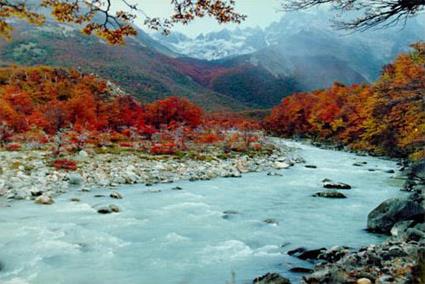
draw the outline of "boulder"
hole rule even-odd
[[[309,268],[299,267],[295,267],[291,268],[288,270],[294,273],[312,273],[313,271],[313,270]]]
[[[372,284],[372,281],[370,279],[366,278],[361,278],[357,280],[356,283],[359,284]]]
[[[406,230],[414,224],[414,221],[410,220],[406,220],[408,221],[404,221],[398,222],[395,224],[393,226],[390,231],[390,232],[393,237],[400,238],[406,231]]]
[[[291,165],[285,162],[280,162],[278,161],[273,164],[273,168],[278,169],[288,169],[290,166]]]
[[[315,165],[305,165],[306,168],[316,169],[318,167]]]
[[[230,219],[234,216],[238,214],[239,214],[239,212],[232,210],[225,210],[227,211],[223,211],[223,215],[222,218],[228,220],[226,219]]]
[[[263,221],[263,222],[267,224],[274,225],[278,225],[279,223],[276,219],[270,218],[266,219]]]
[[[175,186],[177,187],[173,187],[172,190],[179,191],[183,190],[183,188],[179,186]]]
[[[329,189],[344,189],[346,190],[351,189],[351,186],[345,183],[339,182],[333,182],[328,180],[323,182],[323,187]]]
[[[97,210],[98,213],[101,214],[108,214],[120,212],[120,208],[118,206],[111,204],[112,205],[102,207]]]
[[[73,202],[79,202],[82,201],[78,198],[71,198],[70,201]]]
[[[322,253],[326,252],[326,249],[324,248],[309,250],[305,248],[301,247],[293,250],[288,251],[287,253],[288,255],[296,257],[303,260],[317,260]]]
[[[386,200],[382,203],[376,208],[369,213],[367,222],[367,226],[368,230],[373,232],[389,234],[393,226],[398,222],[402,221],[411,220],[421,222],[424,220],[425,213],[425,209],[419,204],[411,200],[399,198],[394,198]]]
[[[35,199],[35,203],[37,204],[44,205],[50,205],[54,203],[54,202],[53,198],[47,195],[42,195],[40,196]]]
[[[43,191],[42,190],[34,189],[30,191],[32,197],[38,197],[42,195],[43,195]]]
[[[74,185],[81,185],[83,183],[83,179],[81,175],[77,173],[72,173],[68,175],[68,180],[69,184]]]
[[[100,208],[96,211],[100,214],[108,214],[112,213],[112,212],[111,208],[107,207],[102,207]]]
[[[276,273],[268,273],[264,275],[255,279],[254,278],[253,284],[289,284],[291,283],[288,279],[281,276],[280,274]]]
[[[411,166],[410,174],[409,175],[413,177],[418,179],[425,180],[425,159],[418,162],[417,162]]]
[[[340,198],[338,199],[348,198],[343,194],[335,190],[327,190],[322,192],[318,192],[314,194],[313,193],[313,197],[317,197],[332,198]]]
[[[123,197],[119,192],[113,191],[112,193],[111,191],[110,197],[114,199],[123,199]]]

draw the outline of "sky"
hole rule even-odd
[[[284,12],[279,11],[281,1],[277,0],[237,0],[236,5],[237,11],[248,16],[245,22],[239,25],[235,24],[218,24],[214,19],[206,18],[196,20],[188,25],[176,25],[174,28],[175,31],[181,32],[190,37],[195,37],[199,34],[222,30],[224,28],[233,29],[237,27],[266,27],[271,23],[280,19],[283,13]],[[137,3],[139,8],[143,9],[144,12],[151,17],[169,17],[172,11],[171,0],[126,0],[130,3]],[[122,3],[118,4],[121,1],[115,0],[117,4],[115,4],[115,9],[121,9],[126,6]],[[137,22],[136,18],[136,24],[140,26]]]

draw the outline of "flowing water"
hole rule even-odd
[[[288,272],[289,268],[296,266],[310,267],[310,264],[286,255],[288,250],[301,246],[309,248],[329,247],[337,245],[356,247],[382,241],[382,237],[364,231],[368,212],[385,199],[402,194],[398,191],[399,183],[383,170],[396,169],[395,162],[369,157],[360,157],[353,154],[321,149],[292,142],[287,143],[298,148],[299,153],[310,164],[316,165],[318,169],[309,169],[300,164],[280,172],[284,176],[268,176],[264,173],[247,174],[238,179],[215,179],[210,181],[184,182],[146,187],[142,185],[121,187],[120,191],[125,197],[121,200],[113,200],[108,197],[95,199],[94,194],[109,194],[104,189],[88,192],[71,192],[57,198],[55,204],[50,206],[35,205],[31,202],[14,202],[10,208],[0,208],[0,261],[3,267],[0,273],[0,283],[80,284],[185,283],[203,284],[252,283],[252,279],[267,272],[279,272],[297,283],[302,275]],[[316,192],[322,190],[320,181],[326,178],[351,184],[354,189],[342,192],[347,195],[348,199],[328,199],[311,197]],[[96,213],[95,207],[112,203],[118,205],[123,211],[117,214],[103,215]],[[355,167],[352,163],[366,160],[367,166]],[[266,224],[264,220],[274,218],[279,224]],[[82,199],[79,203],[69,202],[73,196]],[[238,214],[223,214],[230,209]],[[179,185],[183,190],[170,190]]]

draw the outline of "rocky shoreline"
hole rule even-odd
[[[292,256],[315,263],[314,269],[308,275],[303,277],[302,283],[308,284],[335,283],[358,284],[388,284],[392,283],[403,284],[425,284],[425,161],[421,161],[410,166],[403,171],[406,179],[405,185],[402,190],[411,192],[408,197],[388,199],[368,214],[367,226],[369,231],[376,233],[389,235],[388,239],[381,244],[365,246],[357,250],[353,250],[347,247],[335,247],[328,249],[324,248],[309,250],[301,248],[288,252]],[[269,273],[254,280],[255,284],[288,284],[289,280],[276,273]],[[306,273],[308,269],[299,272]]]
[[[76,190],[89,191],[95,188],[112,188],[125,184],[141,184],[152,185],[158,183],[169,183],[181,180],[207,180],[219,177],[239,177],[244,173],[276,170],[286,168],[302,160],[297,157],[291,148],[274,141],[267,141],[270,151],[254,154],[234,153],[228,158],[222,158],[222,153],[212,150],[202,158],[167,156],[157,156],[139,152],[97,153],[93,151],[82,151],[67,157],[78,162],[78,169],[74,171],[57,170],[49,165],[48,157],[49,151],[16,151],[12,152],[6,151],[0,152],[0,196],[8,200],[33,200],[37,199],[37,203],[44,204],[49,204],[53,202],[52,198],[69,190]]]

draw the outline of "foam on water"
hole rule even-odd
[[[297,283],[302,276],[288,272],[290,268],[296,266],[310,267],[310,264],[286,255],[288,250],[301,246],[310,248],[329,247],[340,245],[355,247],[381,241],[382,237],[364,232],[368,212],[387,198],[400,195],[398,181],[383,171],[396,168],[395,162],[369,157],[360,157],[353,154],[319,149],[288,141],[306,159],[307,163],[316,165],[318,169],[309,169],[300,164],[287,170],[279,171],[284,176],[268,176],[264,173],[248,174],[239,179],[218,179],[207,181],[160,184],[149,188],[142,185],[120,187],[120,191],[125,197],[121,200],[110,199],[104,189],[88,193],[70,192],[56,199],[55,205],[41,206],[28,202],[14,202],[10,208],[1,208],[2,215],[0,225],[0,261],[5,267],[0,273],[0,283],[15,284],[61,283],[66,284],[129,283],[164,283],[223,284],[235,277],[236,283],[251,283],[254,277],[272,271],[279,272]],[[321,182],[325,177],[353,185],[353,190],[344,191],[348,198],[339,200],[311,197],[313,193],[323,190]],[[119,214],[101,215],[94,208],[115,203],[123,210]],[[364,167],[354,167],[353,162],[368,162]],[[278,224],[266,224],[266,219],[274,219]],[[69,202],[73,197],[79,198],[81,203]],[[94,198],[95,194],[104,194],[105,198]],[[184,190],[171,190],[178,185]],[[377,169],[370,173],[369,168]],[[230,210],[231,214],[223,213]]]

